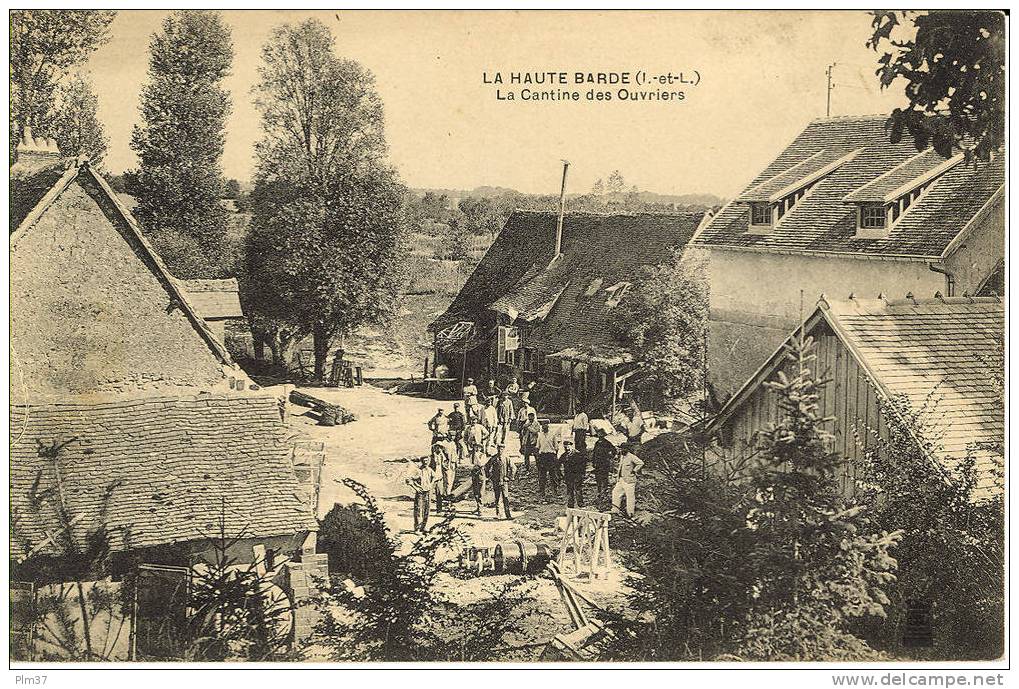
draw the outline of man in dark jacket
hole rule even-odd
[[[536,458],[538,451],[538,439],[542,429],[541,424],[537,421],[535,411],[529,411],[526,420],[523,424],[520,431],[521,445],[521,452],[524,458],[524,469],[529,472],[531,467],[530,460],[532,456]]]
[[[608,440],[604,429],[598,428],[596,432],[598,436],[592,451],[592,467],[596,482],[598,497],[609,497],[609,476],[611,472],[611,463],[617,453],[616,447]]]
[[[567,508],[584,507],[583,484],[586,474],[588,460],[587,455],[574,449],[571,441],[563,440],[564,453],[561,459],[566,489],[567,503]]]
[[[460,410],[460,404],[457,402],[453,402],[453,410],[447,417],[450,435],[453,442],[456,448],[458,462],[463,461],[464,451],[464,431],[466,427],[466,419],[464,415]]]

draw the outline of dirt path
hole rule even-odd
[[[393,533],[406,543],[413,538],[413,501],[403,480],[410,459],[428,454],[431,437],[425,424],[440,406],[449,412],[451,403],[391,394],[370,386],[359,388],[311,388],[301,390],[327,401],[341,405],[357,415],[357,422],[331,428],[318,426],[303,407],[290,405],[292,428],[309,439],[324,443],[326,454],[319,504],[319,518],[326,514],[334,503],[348,504],[357,498],[339,481],[349,477],[363,484],[377,500]],[[494,518],[494,507],[484,507],[480,518],[473,514],[474,504],[469,498],[458,503],[454,525],[474,544],[519,540],[545,543],[557,551],[561,537],[556,521],[566,511],[562,501],[540,502],[537,497],[536,472],[531,472],[510,484],[513,521]],[[531,583],[534,607],[540,620],[528,624],[533,627],[532,640],[570,630],[568,618],[554,586],[548,578],[538,577]],[[513,578],[509,576],[488,576],[465,580],[449,577],[440,580],[444,595],[466,603],[475,601],[497,584]],[[624,571],[616,565],[610,576],[595,582],[582,582],[577,585],[594,600],[602,605],[621,602]],[[594,495],[593,478],[589,478],[586,495]],[[488,491],[486,505],[492,505],[493,495]]]

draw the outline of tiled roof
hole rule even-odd
[[[516,211],[439,323],[447,323],[457,319],[476,320],[485,311],[492,309],[517,317],[534,318],[526,343],[548,353],[574,348],[605,351],[618,345],[613,336],[609,288],[639,279],[641,268],[656,265],[669,258],[671,251],[683,249],[697,227],[702,214],[617,214],[567,213],[564,218],[561,256],[552,262],[557,217],[556,213]]]
[[[957,156],[947,160],[931,148],[912,157],[847,195],[845,202],[893,202],[896,192],[907,192],[918,186],[918,183],[936,173],[945,171],[961,162],[962,156]]]
[[[884,116],[821,119],[811,123],[783,152],[754,179],[739,198],[787,185],[790,178],[800,176],[797,171],[786,174],[794,166],[812,167],[833,156],[859,153],[816,183],[814,187],[789,210],[769,235],[747,234],[749,206],[736,200],[723,207],[692,241],[693,245],[741,250],[836,252],[875,256],[889,255],[940,258],[951,242],[1004,184],[1004,156],[978,166],[957,165],[939,177],[896,223],[885,239],[856,239],[856,210],[845,198],[905,162],[903,174],[889,175],[889,183],[906,184],[903,178],[916,167],[923,168],[936,159],[926,155],[911,163],[918,153],[908,133],[898,144],[890,144]]]
[[[24,553],[25,538],[34,545],[46,539],[46,531],[59,534],[60,522],[55,518],[56,482],[53,460],[41,454],[55,443],[64,446],[59,455],[60,478],[69,515],[84,515],[75,532],[80,535],[97,526],[105,492],[110,491],[107,519],[114,551],[191,540],[218,535],[220,514],[224,516],[227,536],[267,536],[292,534],[317,528],[309,507],[300,501],[290,457],[292,451],[275,397],[205,396],[186,398],[152,398],[96,404],[61,404],[42,406],[10,406],[10,495],[12,515],[11,555]],[[32,495],[46,495],[50,494],[34,505]]]
[[[837,332],[858,357],[872,379],[890,396],[904,396],[915,410],[924,410],[928,434],[940,446],[939,453],[946,462],[966,456],[968,449],[978,444],[1003,444],[1004,440],[1004,348],[1004,305],[998,298],[960,298],[887,301],[881,300],[849,300],[822,305]],[[1000,480],[1001,456],[984,449],[975,451],[979,484],[976,488],[986,490]]]
[[[976,462],[978,498],[1003,487],[1003,457],[991,448],[1004,445],[1003,383],[1004,304],[997,298],[937,297],[930,299],[821,301],[813,315],[806,321],[805,332],[812,332],[819,323],[827,323],[856,359],[884,399],[904,397],[915,411],[922,412],[928,439],[936,445],[935,456],[949,471],[971,450]],[[784,346],[732,397],[709,424],[709,429],[722,427],[778,367],[785,358]]]
[[[178,284],[183,288],[191,303],[204,319],[221,319],[240,318],[244,317],[239,298],[239,287],[236,277],[225,279],[200,279],[178,280]]]

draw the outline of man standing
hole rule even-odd
[[[504,392],[512,396],[516,396],[519,392],[520,388],[517,378],[513,377]]]
[[[521,450],[524,460],[524,469],[529,473],[531,468],[530,458],[535,455],[537,464],[538,443],[538,439],[543,427],[538,423],[535,412],[532,408],[528,414],[521,428]]]
[[[598,439],[593,446],[592,455],[592,466],[596,481],[598,497],[608,497],[609,491],[609,477],[612,459],[616,456],[617,451],[614,445],[608,440],[604,429],[598,428],[596,432]]]
[[[498,398],[493,396],[489,398],[482,417],[482,423],[489,433],[494,433],[498,427],[499,423],[499,417],[497,407]]]
[[[449,424],[448,419],[444,414],[443,408],[438,408],[436,415],[427,422],[428,429],[432,431],[432,444],[447,440],[449,435]]]
[[[632,446],[629,442],[622,446],[617,475],[617,480],[612,492],[612,498],[613,508],[621,512],[621,499],[626,497],[626,513],[632,518],[635,513],[635,487],[637,474],[644,465],[643,461],[632,452]]]
[[[484,400],[486,405],[493,400],[497,400],[500,392],[496,386],[495,381],[490,379],[487,383],[487,385],[483,394]]]
[[[483,490],[485,479],[485,469],[488,459],[485,448],[489,433],[481,423],[476,420],[471,422],[466,431],[467,445],[469,453],[472,488],[472,495],[476,504],[475,514],[480,516],[481,512]]]
[[[453,402],[453,410],[448,416],[448,425],[452,440],[456,448],[457,460],[462,462],[464,453],[463,438],[466,425],[466,418],[459,408],[459,403]]]
[[[516,412],[513,403],[508,394],[504,392],[498,406],[498,415],[499,431],[498,444],[505,444],[507,438],[511,427],[515,420],[516,416]]]
[[[406,478],[406,483],[411,489],[414,499],[414,531],[421,533],[425,533],[427,529],[427,523],[430,511],[430,493],[435,482],[435,474],[429,466],[427,457],[420,457],[409,467]]]
[[[473,378],[467,378],[466,384],[463,388],[463,399],[465,407],[469,414],[478,398],[478,391]]]
[[[587,449],[586,439],[590,428],[590,421],[588,415],[581,409],[575,416],[572,427],[574,435],[574,444],[577,450],[585,453]]]
[[[495,517],[499,517],[500,502],[502,503],[506,520],[512,519],[509,498],[509,486],[506,480],[509,468],[504,444],[499,444],[497,454],[489,460],[489,473],[495,500]]]
[[[538,490],[540,500],[546,500],[546,485],[550,485],[553,494],[558,495],[558,442],[555,434],[549,433],[549,425],[547,421],[541,423],[537,443],[537,456],[536,460],[538,476]]]
[[[566,490],[567,508],[584,507],[583,482],[586,477],[587,455],[573,448],[571,441],[563,441],[564,453],[561,459]]]

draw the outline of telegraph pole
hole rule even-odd
[[[826,93],[827,97],[826,112],[826,117],[831,117],[831,93],[834,87],[832,79],[833,75],[833,69],[837,63],[833,63],[828,66],[826,71],[827,79],[827,86]]]

